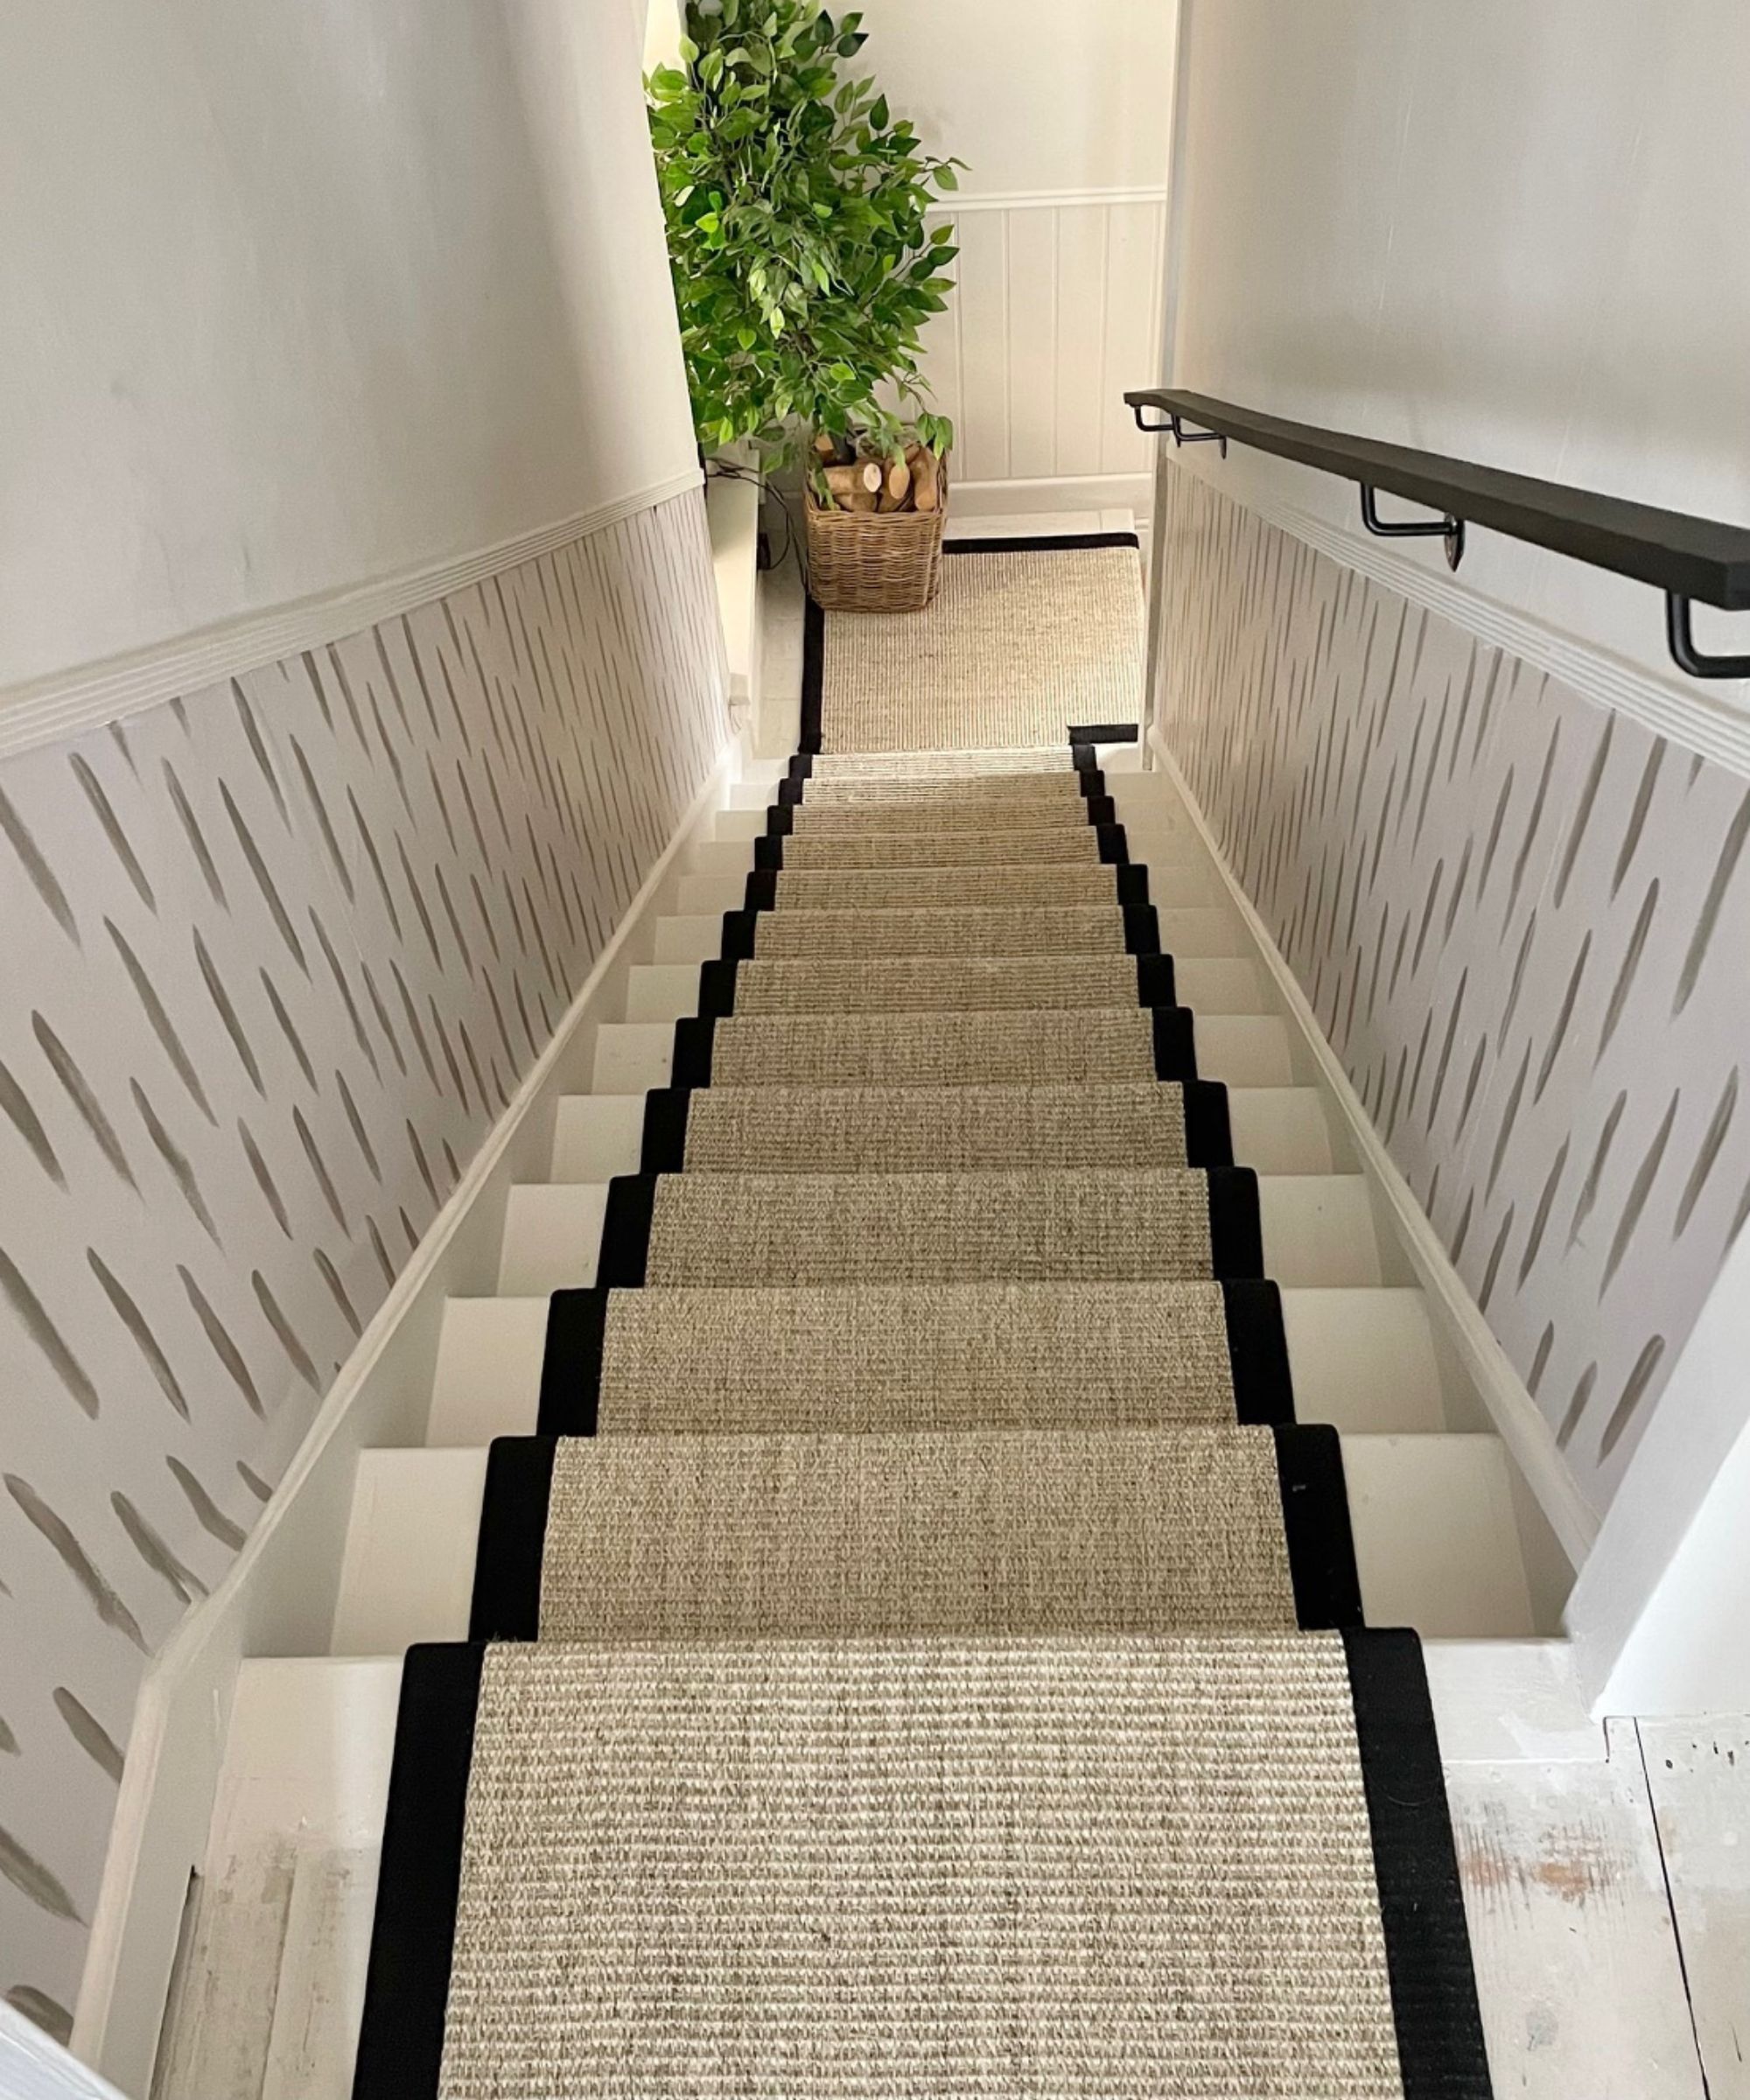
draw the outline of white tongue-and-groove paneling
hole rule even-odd
[[[1108,496],[1128,477],[1138,482],[1131,494],[1144,502],[1151,455],[1121,397],[1125,388],[1152,383],[1158,369],[1166,219],[1164,188],[995,195],[963,200],[935,214],[954,228],[958,284],[947,309],[926,329],[926,372],[941,407],[956,421],[955,480],[962,508],[1002,500],[1002,485],[1022,484],[1044,501],[1051,484],[1105,483]]]

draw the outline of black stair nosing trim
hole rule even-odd
[[[1404,2100],[1490,2100],[1492,2090],[1446,1785],[1419,1638],[1408,1629],[1348,1629],[1343,1640],[1368,1819]]]
[[[720,945],[720,957],[725,961],[751,960],[755,953],[759,912],[740,908],[723,913],[723,932]]]
[[[1254,1171],[1244,1166],[1207,1170],[1209,1230],[1213,1275],[1217,1279],[1263,1279],[1264,1273],[1257,1179]]]
[[[708,1013],[680,1019],[675,1024],[670,1084],[675,1089],[691,1090],[710,1085],[717,1016]]]
[[[813,775],[815,768],[815,754],[800,750],[790,757],[785,778],[793,781],[803,781]]]
[[[1144,905],[1150,902],[1147,864],[1124,863],[1113,866],[1117,900],[1120,905]]]
[[[775,909],[777,906],[777,870],[757,868],[748,873],[746,883],[742,909],[748,912]]]
[[[539,1639],[542,1565],[557,1438],[538,1436],[495,1438],[490,1448],[478,1536],[468,1635],[470,1642],[534,1642]]]
[[[1234,1164],[1228,1090],[1223,1082],[1192,1077],[1183,1082],[1183,1106],[1187,1164],[1199,1168],[1231,1167]]]
[[[1157,951],[1136,953],[1132,957],[1136,968],[1138,1004],[1146,1007],[1174,1007],[1177,1004],[1175,971],[1172,956]]]
[[[610,1313],[611,1292],[604,1284],[555,1292],[550,1297],[536,1430],[542,1436],[592,1437],[598,1432],[606,1326]]]
[[[639,1172],[646,1174],[684,1170],[690,1099],[693,1089],[684,1086],[671,1086],[648,1090],[641,1138]]]
[[[708,1018],[724,1018],[734,1012],[739,963],[744,958],[738,956],[725,956],[714,960],[707,960],[700,965],[697,1017]]]
[[[1155,1005],[1148,1010],[1152,1014],[1152,1048],[1155,1074],[1158,1080],[1183,1082],[1196,1078],[1194,1018],[1191,1009],[1178,1005]]]
[[[1303,1631],[1328,1631],[1361,1627],[1364,1621],[1340,1438],[1335,1429],[1327,1425],[1279,1424],[1273,1427],[1279,1491],[1298,1624]]]
[[[1138,742],[1141,728],[1137,721],[1126,723],[1110,723],[1068,725],[1068,740],[1074,746]]]
[[[1144,904],[1121,906],[1125,952],[1138,956],[1156,955],[1161,953],[1158,913],[1153,906]]]
[[[1128,547],[1139,550],[1139,536],[1134,532],[1098,532],[1084,534],[950,539],[943,538],[943,556],[1029,551],[1061,551],[1113,547]]]
[[[805,597],[803,651],[798,757],[811,757],[822,750],[824,643],[824,612],[810,596]]]
[[[1091,824],[1096,841],[1096,859],[1101,865],[1126,865],[1130,858],[1124,825],[1113,822]],[[788,832],[768,830],[753,838],[754,872],[776,873],[785,870]],[[978,863],[915,864],[934,872],[964,867],[1003,866],[1015,863]],[[842,872],[878,873],[907,872],[886,863],[864,867],[847,863]],[[1046,863],[1032,859],[1024,864],[1030,867],[1046,864],[1086,865],[1085,862]],[[936,836],[940,826],[922,832],[917,836]],[[1077,836],[1071,826],[1068,836]],[[838,872],[808,870],[801,872]]]
[[[1218,1283],[1223,1297],[1230,1369],[1238,1423],[1246,1426],[1287,1426],[1297,1421],[1278,1286],[1269,1278],[1222,1278]]]
[[[646,1280],[654,1206],[660,1177],[654,1174],[614,1176],[609,1184],[596,1280],[604,1290],[642,1287]]]
[[[788,836],[794,833],[796,812],[801,804],[800,798],[788,801],[780,796],[766,809],[765,834],[768,836]]]
[[[408,1649],[403,1663],[370,1950],[352,2100],[431,2100],[438,2090],[458,1914],[466,1802],[485,1649],[478,1644],[420,1644]]]

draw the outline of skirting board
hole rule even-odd
[[[958,518],[1082,510],[1125,509],[1140,518],[1149,514],[1152,507],[1152,479],[1146,473],[956,482],[952,485],[950,515]]]
[[[130,2095],[149,2093],[190,1878],[201,1866],[224,1754],[232,1689],[244,1657],[326,1653],[344,1553],[356,1455],[363,1447],[422,1443],[445,1299],[494,1292],[504,1212],[512,1186],[547,1177],[557,1099],[588,1088],[597,1026],[623,1011],[624,988],[644,934],[667,907],[682,852],[707,830],[739,768],[728,744],[554,1034],[436,1219],[329,1390],[306,1438],[221,1585],[185,1619],[145,1674],[138,1698],[74,2021],[74,2053]]]
[[[1430,1313],[1473,1385],[1562,1550],[1576,1571],[1581,1566],[1598,1531],[1600,1520],[1578,1492],[1556,1446],[1553,1432],[1494,1337],[1404,1176],[1395,1164],[1291,969],[1231,868],[1187,783],[1157,730],[1151,728],[1148,745],[1156,762],[1172,781],[1278,987],[1287,1013],[1306,1040],[1311,1055],[1349,1129],[1362,1169],[1390,1214],[1407,1259],[1429,1301]]]

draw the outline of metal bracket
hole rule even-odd
[[[1697,651],[1691,630],[1691,600],[1674,592],[1667,592],[1667,632],[1670,654],[1679,668],[1690,676],[1706,679],[1750,679],[1750,654],[1725,656],[1706,655]]]
[[[1228,440],[1225,435],[1215,431],[1196,431],[1186,434],[1179,414],[1172,413],[1161,423],[1148,423],[1144,420],[1143,403],[1132,404],[1133,416],[1137,428],[1146,434],[1170,434],[1176,445],[1204,442],[1218,442],[1224,460],[1228,451]]]
[[[1382,537],[1441,536],[1445,542],[1448,565],[1453,571],[1459,568],[1465,550],[1465,526],[1463,521],[1449,514],[1438,522],[1382,522],[1377,514],[1376,490],[1363,482],[1360,487],[1362,522],[1369,533]]]

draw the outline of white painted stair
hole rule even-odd
[[[696,1010],[699,963],[720,952],[722,912],[738,907],[779,766],[762,766],[735,789],[706,838],[676,868],[622,976],[615,1012],[572,1064],[574,1090],[557,1102],[546,1178],[508,1188],[494,1297],[452,1296],[435,1336],[424,1446],[360,1452],[326,1655],[245,1662],[238,1676],[202,1898],[191,1914],[157,2100],[345,2100],[350,2082],[403,1648],[466,1634],[487,1446],[534,1430],[550,1292],[593,1280],[609,1180],[638,1167],[646,1090],[668,1082],[675,1020]],[[1144,862],[1184,1002],[1195,1007],[1199,1069],[1228,1083],[1236,1159],[1257,1170],[1267,1271],[1278,1280],[1298,1418],[1340,1429],[1364,1604],[1370,1624],[1412,1624],[1424,1634],[1443,1751],[1451,1766],[1537,1754],[1586,1760],[1602,1755],[1602,1738],[1578,1706],[1562,1644],[1538,1638],[1552,1623],[1546,1586],[1528,1572],[1529,1501],[1432,1317],[1309,1053],[1172,788],[1159,774],[1134,773],[1134,747],[1104,754],[1133,859]],[[1480,1973],[1513,1956],[1511,1942],[1478,1944]]]

